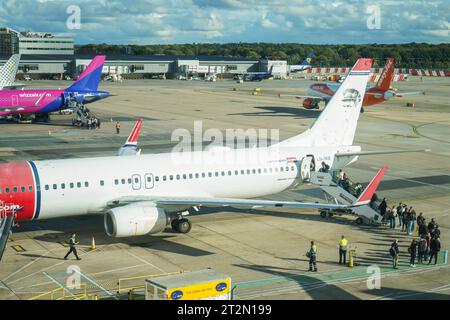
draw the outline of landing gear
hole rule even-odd
[[[49,114],[35,114],[35,122],[45,122],[45,123],[49,122],[50,119]]]
[[[191,231],[192,226],[191,222],[187,219],[184,218],[180,219],[176,219],[171,221],[171,226],[173,230],[179,233],[183,233],[184,234],[189,233],[190,229]]]
[[[364,113],[364,108],[362,107],[360,111],[360,113]]]

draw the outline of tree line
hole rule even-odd
[[[76,54],[137,55],[158,55],[181,56],[218,56],[261,59],[265,58],[287,60],[289,64],[301,64],[308,53],[314,53],[313,64],[321,67],[334,66],[351,67],[358,57],[375,58],[375,66],[383,66],[386,58],[396,58],[396,67],[415,68],[427,68],[450,69],[450,43],[435,44],[419,43],[397,44],[370,44],[348,45],[317,45],[290,43],[226,43],[222,44],[212,43],[193,43],[191,44],[138,45],[89,44],[76,46],[75,50]]]

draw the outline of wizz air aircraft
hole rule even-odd
[[[25,86],[25,84],[19,83],[15,83],[15,79],[17,72],[20,60],[20,54],[13,54],[9,59],[0,69],[0,90],[12,89],[16,89],[21,88]]]
[[[313,53],[309,53],[306,58],[302,63],[301,65],[294,65],[290,66],[290,68],[289,72],[292,73],[297,73],[305,71],[311,68],[312,59],[313,57]]]
[[[394,66],[395,60],[391,58],[387,60],[379,79],[375,86],[368,88],[365,93],[363,103],[363,107],[366,107],[381,103],[388,100],[393,97],[402,97],[408,95],[424,94],[424,92],[412,92],[400,93],[392,89],[391,85],[394,78]],[[307,95],[297,95],[279,94],[279,96],[292,96],[298,99],[303,99],[303,107],[306,109],[319,109],[319,103],[322,101],[328,103],[333,95],[334,95],[340,86],[340,84],[332,83],[315,83],[310,85],[307,91]]]
[[[76,159],[30,161],[0,164],[0,203],[15,209],[15,220],[33,220],[91,214],[103,214],[106,233],[113,237],[126,237],[152,234],[162,231],[168,226],[181,233],[188,233],[192,227],[186,216],[191,208],[233,206],[248,208],[263,207],[326,208],[334,209],[348,207],[348,205],[286,201],[261,200],[256,198],[278,193],[301,184],[311,172],[317,171],[319,167],[311,164],[325,162],[333,170],[341,168],[357,160],[358,156],[378,152],[361,152],[361,148],[353,144],[358,119],[373,59],[359,59],[317,120],[304,132],[291,138],[267,147],[202,151],[176,152],[157,154],[141,154],[137,144],[141,123],[140,119],[124,146],[119,149],[117,156]],[[385,171],[384,166],[352,205],[356,206],[368,204]]]
[[[104,91],[99,91],[98,88],[105,59],[105,56],[96,56],[71,86],[63,90],[41,89],[19,90],[6,90],[0,91],[0,117],[11,116],[18,118],[20,120],[29,119],[33,117],[36,119],[48,120],[49,113],[68,108],[68,101],[72,96],[82,103],[90,103],[108,97],[111,93]]]

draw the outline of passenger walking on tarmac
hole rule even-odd
[[[418,248],[418,263],[423,264],[423,260],[426,254],[427,248],[427,242],[424,235],[422,235],[420,241],[419,239]]]
[[[339,243],[339,264],[343,264],[346,265],[346,255],[348,246],[348,242],[346,238],[345,238],[343,234]]]
[[[117,135],[118,133],[119,135],[120,131],[121,126],[119,121],[117,121],[115,125]]]
[[[431,236],[429,232],[425,235],[426,244],[427,242],[427,247],[424,258],[426,260],[428,260],[431,252]]]
[[[420,226],[419,224],[418,233],[418,235],[422,237],[423,236],[427,234],[428,232],[426,224],[426,220],[424,217],[423,222]]]
[[[76,241],[76,234],[72,234],[72,236],[69,240],[69,244],[68,242],[70,248],[66,255],[65,254],[64,260],[67,260],[67,258],[69,255],[69,254],[73,252],[77,260],[81,260],[81,258],[79,258],[77,253],[76,246],[76,245],[80,243]]]
[[[411,206],[410,208],[410,213],[408,217],[408,235],[411,235],[414,230],[416,217],[416,213],[414,209]]]
[[[407,209],[408,208],[404,207],[403,220],[402,231],[403,231],[407,232],[408,230],[407,231],[409,217],[410,213]]]
[[[437,227],[437,223],[436,223],[434,218],[433,217],[428,225],[428,231],[430,234],[432,238],[434,235],[435,230]]]
[[[399,252],[398,241],[396,238],[393,243],[391,245],[390,250],[390,254],[392,258],[393,266],[394,269],[397,269],[398,267],[398,256]]]
[[[317,266],[317,248],[313,241],[311,241],[311,244],[310,249],[307,253],[307,257],[309,258],[309,271],[313,271],[316,272],[318,271]],[[314,266],[314,270],[313,268]]]
[[[431,252],[428,265],[429,263],[430,265],[433,258],[434,256],[434,263],[436,266],[438,256],[441,249],[440,237],[436,237],[431,240],[430,251]]]
[[[410,254],[410,265],[411,267],[415,267],[415,261],[417,253],[417,243],[415,239],[413,239],[408,249],[408,251]]]
[[[402,227],[403,217],[403,210],[404,212],[403,208],[402,203],[399,203],[399,204],[396,209],[397,213],[397,215],[400,229]]]

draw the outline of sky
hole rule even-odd
[[[119,44],[219,43],[240,42],[267,42],[280,43],[284,42],[318,44],[399,43],[419,42],[436,43],[450,43],[450,0],[430,1],[405,1],[311,0],[131,0],[0,0],[0,26],[10,27],[19,31],[42,31],[74,37],[76,44],[98,43]]]

